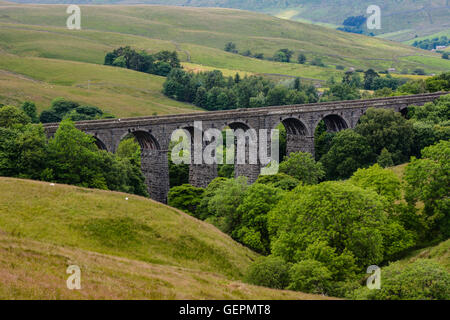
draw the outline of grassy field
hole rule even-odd
[[[412,45],[415,41],[419,41],[428,39],[432,39],[437,37],[446,36],[449,38],[450,38],[450,27],[449,29],[434,33],[427,36],[419,37],[403,42],[406,44]]]
[[[400,263],[405,264],[411,263],[419,259],[429,259],[434,261],[440,264],[446,268],[450,273],[450,240],[445,240],[447,241],[442,242],[435,246],[430,247],[423,249],[416,250],[400,261]]]
[[[240,282],[249,264],[257,258],[257,254],[237,243],[211,225],[193,218],[177,210],[145,198],[114,192],[95,190],[63,185],[51,186],[49,183],[0,177],[0,295],[0,299],[226,299],[319,299],[323,297],[293,292],[272,290],[248,285]],[[68,265],[79,265],[82,271],[82,291],[68,291],[65,284],[68,276],[65,271]]]
[[[391,66],[400,68],[412,64],[395,59],[401,56],[424,54],[431,56],[438,56],[411,47],[379,39],[335,31],[319,26],[285,20],[257,13],[236,10],[155,6],[81,6],[82,14],[82,32],[65,30],[65,21],[67,17],[65,6],[31,5],[14,5],[2,4],[0,8],[0,23],[9,28],[26,25],[38,31],[44,30],[69,35],[73,41],[66,42],[68,47],[57,50],[67,50],[78,47],[78,43],[86,40],[87,51],[101,50],[108,46],[118,46],[120,36],[133,35],[126,43],[146,48],[151,47],[153,42],[156,48],[160,48],[164,41],[173,41],[190,53],[194,63],[215,67],[215,62],[209,61],[211,54],[198,54],[204,47],[222,50],[226,42],[233,41],[241,51],[248,50],[263,53],[268,57],[273,55],[275,51],[281,48],[289,48],[297,53],[303,52],[311,59],[315,57],[321,57],[325,64],[351,66],[356,63],[356,67],[384,67],[383,61],[389,61]],[[27,35],[15,36],[13,31],[9,30],[10,37],[9,41],[10,49],[18,53],[25,49],[32,51],[37,47],[37,51],[55,49],[59,45],[42,46],[39,41],[41,37],[29,36],[29,40],[39,42],[34,45],[26,40]],[[267,61],[257,61],[267,69],[278,68]],[[198,51],[183,47],[184,44],[201,46]],[[233,60],[233,55],[222,54],[220,60]],[[261,73],[257,70],[243,69],[237,66],[226,68]],[[238,56],[244,65],[253,59]],[[17,39],[26,41],[19,46],[14,44]],[[84,31],[107,31],[108,34],[89,32]],[[52,41],[52,36],[43,36],[48,41]],[[301,75],[302,69],[299,65],[297,75]],[[91,61],[99,61],[98,58],[90,57]],[[429,71],[435,71],[432,66]]]
[[[161,0],[139,0],[132,3],[173,5],[182,6],[234,8],[262,12],[270,14],[280,18],[329,26],[334,29],[342,24],[347,17],[360,15],[369,16],[366,11],[370,5],[378,5],[381,11],[382,19],[382,27],[378,30],[372,30],[376,34],[390,37],[399,41],[411,39],[416,35],[428,35],[450,26],[448,17],[450,13],[449,2],[445,0],[396,0],[384,1],[362,0],[356,2],[351,0],[291,0],[287,1],[271,0],[258,1],[252,0]],[[88,0],[84,3],[95,4],[126,4],[131,2],[127,0]],[[25,0],[32,3],[36,2],[55,3],[62,2],[57,0]]]
[[[249,300],[256,299],[260,300],[271,299],[307,300],[327,299],[325,297],[289,291],[274,290],[245,284],[239,281],[233,281],[221,275],[178,267],[164,266],[72,248],[59,246],[31,240],[10,236],[0,230],[0,299],[109,299],[242,299]],[[81,290],[68,290],[66,286],[67,279],[66,268],[74,264],[81,267]]]
[[[22,57],[2,53],[0,57],[0,103],[17,105],[26,100],[30,100],[36,102],[39,112],[49,107],[51,100],[61,96],[85,104],[94,105],[119,117],[145,116],[155,114],[159,115],[191,112],[199,109],[195,106],[175,101],[164,96],[161,91],[165,78],[124,69],[85,63],[33,57]]]

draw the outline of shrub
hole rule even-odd
[[[331,142],[331,146],[328,152],[320,159],[325,169],[327,178],[330,179],[347,179],[359,168],[367,167],[374,162],[375,156],[366,138],[350,129],[346,129],[337,133]]]
[[[195,187],[188,184],[182,184],[184,185],[174,187],[170,189],[168,196],[168,205],[172,206],[188,213],[198,218],[197,212],[197,208],[200,204],[201,199],[204,193],[204,189]]]
[[[280,172],[291,176],[307,184],[317,184],[320,179],[324,177],[324,172],[321,164],[316,162],[311,154],[302,152],[295,152],[297,153],[292,153],[280,164],[279,169]]]
[[[254,250],[263,254],[268,254],[270,251],[270,243],[267,228],[267,214],[277,203],[283,196],[283,191],[272,186],[260,184],[256,183],[249,187],[245,194],[242,204],[235,210],[239,219],[238,224],[232,233],[233,238]]]
[[[319,294],[323,294],[327,292],[331,282],[331,272],[320,262],[313,260],[305,260],[297,263],[293,265],[289,271],[290,283],[288,289],[292,290],[305,292]]]
[[[382,167],[382,168],[386,168],[394,166],[394,162],[393,162],[391,153],[385,148],[383,148],[379,156],[378,155],[377,161],[378,165]]]
[[[277,173],[279,174],[261,176],[257,179],[256,183],[268,185],[288,191],[292,190],[300,184],[299,180],[284,173]]]
[[[255,261],[249,268],[245,277],[247,282],[251,284],[272,288],[277,289],[283,289],[287,287],[289,283],[289,265],[282,258],[278,257],[269,256],[267,257],[262,257]]]
[[[390,170],[381,168],[378,164],[376,164],[366,169],[358,169],[353,175],[350,179],[350,182],[363,188],[367,189],[369,188],[375,191],[380,195],[385,196],[391,203],[395,200],[399,200],[401,195],[400,191],[401,189],[401,183],[398,177]]]
[[[420,259],[404,267],[400,262],[392,264],[387,267],[382,269],[381,276],[381,288],[378,290],[370,290],[366,288],[362,288],[350,295],[351,298],[377,300],[446,300],[450,299],[450,273],[445,270],[441,265],[431,260],[424,259]]]
[[[31,121],[28,115],[20,109],[13,106],[4,106],[0,108],[0,127],[12,128],[16,125],[25,125],[29,123]]]

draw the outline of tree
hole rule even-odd
[[[374,162],[376,156],[373,152],[366,138],[350,129],[346,129],[337,133],[333,140],[332,139],[330,150],[322,157],[320,161],[323,165],[328,179],[344,179],[348,178],[359,168],[363,168],[368,166]]]
[[[232,232],[232,237],[253,250],[263,254],[268,254],[270,251],[270,244],[267,226],[267,214],[281,199],[283,195],[283,191],[272,186],[260,184],[256,183],[248,188],[241,203],[235,212],[239,218],[239,222],[235,229]]]
[[[188,213],[194,216],[194,217],[198,217],[197,212],[197,208],[204,193],[205,189],[195,187],[188,184],[182,184],[184,185],[174,187],[170,189],[168,196],[168,205],[172,206]]]
[[[45,134],[44,129],[41,125],[32,125],[30,124],[22,128],[21,133],[17,137],[15,143],[15,152],[17,156],[15,159],[15,166],[17,170],[18,176],[31,179],[41,179],[41,173],[46,167],[46,163],[48,158],[47,147],[47,138]]]
[[[321,61],[323,60],[319,57],[316,57],[311,61],[311,65],[323,67],[326,65]]]
[[[93,106],[79,106],[64,115],[64,119],[69,119],[73,121],[81,121],[99,119],[103,117],[103,111],[97,107]]]
[[[297,179],[284,173],[277,173],[279,174],[271,175],[259,176],[256,182],[256,183],[260,184],[269,185],[286,191],[290,191],[292,190],[300,184],[300,181]]]
[[[276,289],[285,289],[289,283],[289,265],[280,258],[276,257],[268,256],[270,257],[260,257],[250,266],[248,270],[245,278],[248,283],[260,286],[263,286]]]
[[[289,92],[288,88],[282,85],[278,85],[268,91],[266,99],[266,104],[269,106],[273,106],[282,105],[286,104],[286,99]]]
[[[415,120],[420,121],[436,124],[450,120],[450,94],[448,94],[439,98],[432,102],[426,103],[422,106],[412,106],[408,107],[408,117]]]
[[[327,131],[327,128],[324,121],[322,119],[318,124],[316,128],[314,136],[315,158],[316,160],[320,160],[322,156],[326,154],[329,150],[331,148],[331,144],[333,139],[336,134],[335,132],[331,132]]]
[[[141,167],[141,149],[138,142],[136,141],[134,137],[130,137],[121,141],[117,149],[116,154],[117,158],[122,159],[125,163],[128,173],[128,179],[127,183],[129,190],[128,192],[144,196],[148,196],[148,192],[147,187],[145,183],[145,178],[142,172]]]
[[[212,197],[214,197],[218,189],[220,189],[225,183],[225,182],[229,180],[228,178],[220,177],[219,177],[211,181],[205,191],[200,201],[200,203],[196,211],[197,211],[197,215],[200,219],[204,220],[213,215],[214,214],[210,212],[208,208],[209,202],[210,201]]]
[[[43,110],[40,115],[39,117],[39,121],[42,123],[56,123],[61,121],[63,119],[53,110]]]
[[[377,164],[376,164],[366,169],[358,169],[352,176],[348,181],[352,183],[365,189],[371,189],[387,199],[392,203],[396,200],[399,200],[401,197],[401,183],[399,179],[393,171],[386,169],[384,169]]]
[[[407,94],[418,94],[425,93],[427,92],[426,83],[424,80],[420,79],[421,80],[413,80],[409,81],[398,88],[398,92],[399,92]]]
[[[364,89],[368,90],[372,90],[373,88],[373,84],[375,79],[380,77],[378,73],[377,73],[372,69],[368,69],[364,74]]]
[[[224,50],[228,52],[237,53],[236,44],[232,42],[228,42],[225,46],[225,49]]]
[[[383,168],[392,167],[394,166],[394,162],[393,162],[391,153],[385,148],[383,148],[380,154],[377,159],[377,163]]]
[[[383,148],[385,148],[391,153],[394,164],[399,164],[407,161],[412,153],[412,149],[414,134],[413,126],[399,113],[392,110],[369,108],[365,115],[361,116],[359,122],[355,128],[356,132],[366,138],[367,141],[375,154],[380,154]]]
[[[302,88],[301,81],[299,77],[296,77],[293,84],[293,89],[297,91],[300,91]]]
[[[442,59],[444,59],[449,60],[450,58],[449,57],[449,53],[448,52],[444,52],[442,55]]]
[[[273,59],[274,61],[283,62],[289,63],[292,56],[294,52],[288,49],[279,49],[274,55]]]
[[[383,198],[373,191],[363,189],[346,182],[325,182],[317,185],[298,187],[285,196],[288,201],[280,201],[269,214],[268,225],[271,241],[272,254],[282,257],[285,261],[295,263],[309,258],[323,262],[334,261],[340,256],[339,261],[348,261],[344,263],[336,263],[335,276],[351,274],[352,264],[356,263],[357,267],[361,270],[372,264],[377,264],[383,260],[383,228],[388,222]],[[320,258],[325,249],[327,258]]]
[[[313,184],[317,184],[319,180],[323,178],[325,173],[321,164],[316,162],[311,154],[302,152],[298,152],[294,153],[291,153],[284,161],[280,163],[279,167],[279,171],[286,174],[291,176],[308,185]]]
[[[39,121],[37,114],[37,111],[35,103],[29,101],[25,101],[21,106],[21,110],[27,115],[30,117],[32,123],[38,123]]]
[[[437,237],[447,239],[450,235],[450,202],[449,198],[450,192],[450,141],[442,141],[436,145],[425,148],[422,152],[423,159],[412,158],[410,164],[406,167],[404,176],[407,183],[405,195],[405,198],[410,205],[414,206],[420,201],[424,203],[425,223],[429,230],[428,234],[429,238],[433,239]]]
[[[0,108],[0,127],[11,128],[18,125],[24,125],[29,124],[31,120],[30,117],[21,110],[13,106],[4,106]]]
[[[339,84],[335,84],[331,86],[330,85],[330,89],[326,91],[322,97],[321,101],[332,101],[349,100],[353,100],[360,99],[361,97],[360,93],[358,88],[349,85],[347,84],[341,83]]]
[[[48,145],[49,155],[49,168],[51,172],[50,180],[57,181],[63,183],[78,185],[85,187],[89,187],[103,189],[107,189],[106,181],[100,169],[100,161],[97,155],[98,150],[94,143],[93,138],[76,129],[74,125],[71,121],[65,120],[60,125],[54,137],[50,140]]]
[[[304,64],[306,61],[306,56],[304,54],[300,53],[298,56],[298,60],[297,60],[299,64]]]
[[[293,265],[289,271],[290,279],[290,283],[287,289],[298,291],[317,294],[324,294],[328,292],[331,285],[332,274],[324,264],[315,260],[303,260]]]
[[[447,72],[427,79],[426,82],[426,87],[429,92],[446,91],[450,91],[450,72]]]
[[[382,285],[380,290],[370,290],[365,287],[358,290],[349,295],[349,298],[354,299],[383,300],[446,300],[450,299],[450,275],[447,270],[435,261],[427,259],[419,259],[406,265],[400,262],[393,263],[383,269],[382,274]]]
[[[212,221],[216,226],[224,232],[230,234],[234,231],[239,223],[240,218],[236,210],[243,201],[245,193],[248,188],[247,179],[241,176],[236,179],[227,179],[215,190],[214,194],[210,199],[208,203],[208,209],[210,213],[214,218]]]

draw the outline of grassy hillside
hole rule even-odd
[[[33,181],[8,178],[0,178],[0,295],[0,299],[226,299],[319,299],[323,297],[294,292],[273,290],[240,283],[246,268],[258,256],[211,225],[195,219],[177,210],[141,197],[111,192]],[[80,266],[82,273],[82,291],[71,291],[66,289],[66,267],[74,264]]]
[[[0,103],[17,105],[26,100],[35,101],[39,111],[49,107],[51,100],[60,96],[82,103],[97,106],[119,117],[145,116],[156,113],[160,115],[191,112],[199,109],[194,106],[175,101],[164,96],[161,91],[165,78],[136,72],[129,70],[92,64],[43,58],[29,57],[21,57],[0,52]]]
[[[289,48],[297,53],[304,52],[310,60],[315,57],[321,57],[326,64],[382,69],[393,66],[399,68],[412,68],[416,65],[411,62],[398,60],[399,57],[423,55],[438,58],[439,55],[384,40],[330,30],[322,27],[279,19],[266,15],[238,10],[155,6],[81,6],[82,14],[82,32],[70,31],[65,28],[66,17],[65,6],[9,5],[4,3],[0,8],[0,22],[9,34],[9,39],[5,34],[1,36],[3,48],[17,54],[32,52],[42,56],[55,55],[61,56],[76,55],[76,48],[80,48],[80,43],[84,43],[83,48],[86,52],[76,59],[91,62],[101,62],[102,54],[86,53],[90,52],[104,53],[108,47],[124,44],[119,38],[129,34],[140,37],[132,37],[125,42],[146,49],[159,49],[163,43],[148,39],[157,39],[174,42],[179,52],[189,53],[192,63],[259,73],[279,73],[324,79],[328,70],[314,66],[286,65],[243,57],[223,52],[224,44],[233,40],[240,51],[249,50],[256,53],[264,53],[266,57],[271,57],[279,48]],[[64,48],[57,48],[60,41],[54,42],[52,36],[30,34],[30,28],[35,31],[58,32],[57,38],[70,36],[65,43]],[[24,25],[35,27],[26,27],[28,34],[22,32],[16,37],[17,29],[24,29]],[[92,30],[109,32],[108,34],[87,32]],[[429,72],[440,71],[431,65]],[[41,37],[51,45],[41,43]],[[50,31],[47,27],[54,27]]]
[[[72,247],[154,263],[183,267],[227,275],[232,278],[240,278],[251,261],[256,258],[256,254],[236,243],[213,227],[176,210],[144,198],[117,193],[92,190],[68,186],[52,186],[48,183],[0,178],[1,193],[0,198],[0,229],[10,234],[52,244]]]
[[[387,37],[400,41],[411,39],[417,34],[421,36],[436,32],[450,26],[448,17],[450,13],[450,6],[448,0],[392,0],[384,1],[364,0],[355,2],[350,0],[292,0],[288,1],[268,0],[139,0],[132,3],[158,4],[184,6],[233,8],[265,12],[284,19],[289,19],[297,21],[308,21],[329,26],[334,28],[342,23],[348,16],[366,15],[366,10],[369,5],[377,5],[381,7],[383,21],[381,30],[376,30],[376,34],[383,34]],[[103,4],[108,3],[130,3],[126,0],[92,0],[87,3]],[[17,2],[42,3],[61,3],[61,0],[17,0]]]
[[[403,42],[410,45],[412,45],[415,41],[419,41],[427,39],[432,39],[437,37],[446,36],[449,38],[450,38],[450,28],[436,33],[431,34],[427,36],[419,37]]]
[[[35,100],[40,111],[49,106],[51,100],[60,96],[87,104],[95,105],[119,117],[127,117],[190,112],[198,109],[193,106],[168,99],[161,92],[165,78],[127,70],[102,66],[105,54],[117,47],[127,45],[150,52],[165,50],[176,50],[187,70],[197,71],[219,69],[226,75],[243,74],[259,74],[277,78],[288,77],[300,77],[307,80],[325,81],[332,75],[339,79],[344,72],[336,69],[337,65],[384,70],[393,66],[399,70],[421,68],[432,74],[450,69],[450,61],[441,59],[439,55],[396,43],[358,35],[334,31],[321,27],[279,19],[266,15],[238,10],[152,6],[82,6],[82,31],[69,31],[64,24],[67,17],[65,5],[22,5],[0,2],[0,103],[17,105],[25,100]],[[309,61],[317,57],[321,58],[327,67],[260,60],[226,52],[222,48],[229,41],[235,42],[240,51],[249,50],[270,57],[280,48],[288,48],[295,51],[294,60],[299,52],[305,53]]]
[[[49,244],[11,236],[0,230],[0,299],[154,299],[285,299],[294,300],[325,299],[325,297],[289,291],[274,290],[245,284],[220,275],[191,269],[158,265],[89,251]],[[66,286],[67,275],[66,268],[74,264],[81,267],[81,290],[68,290]]]
[[[446,268],[450,273],[450,238],[449,240],[442,242],[438,245],[423,249],[417,250],[413,252],[405,258],[400,261],[400,263],[405,265],[413,262],[419,259],[429,259],[434,261],[440,264]]]

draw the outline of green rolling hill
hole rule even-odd
[[[325,297],[294,292],[268,289],[245,284],[241,282],[246,269],[253,260],[257,258],[257,254],[237,243],[214,227],[174,209],[145,198],[119,193],[32,181],[0,177],[0,299],[321,299]],[[67,290],[66,285],[66,268],[70,265],[78,265],[81,270],[82,290]]]
[[[381,8],[382,16],[382,29],[373,31],[377,34],[382,34],[392,40],[404,41],[412,38],[416,35],[425,36],[442,30],[449,27],[450,5],[449,0],[405,0],[401,1],[395,0],[364,0],[355,2],[350,0],[224,0],[137,0],[132,3],[167,5],[203,7],[212,7],[233,8],[268,13],[278,17],[298,21],[305,21],[334,27],[341,25],[347,17],[362,15],[367,16],[366,11],[369,5],[377,5]],[[87,0],[78,3],[105,4],[126,4],[131,2],[125,0]],[[16,2],[39,3],[69,3],[69,1],[59,0],[19,0]]]
[[[160,6],[82,6],[82,30],[67,30],[66,25],[66,5],[26,5],[0,2],[0,102],[6,104],[17,104],[24,100],[37,101],[39,111],[46,108],[54,97],[63,96],[83,103],[96,105],[120,117],[189,112],[196,109],[190,105],[177,102],[164,97],[161,92],[164,78],[101,65],[106,53],[120,46],[127,45],[150,52],[165,50],[176,50],[188,70],[208,70],[219,68],[227,75],[232,75],[236,72],[284,77],[300,77],[307,80],[326,81],[330,76],[341,77],[343,73],[337,66],[382,70],[393,67],[398,70],[422,68],[429,73],[437,73],[450,69],[450,61],[441,59],[440,55],[390,41],[332,30],[319,26],[280,19],[264,14],[231,9],[195,8]],[[270,57],[280,48],[289,48],[294,54],[305,53],[308,61],[304,65],[261,60],[227,52],[222,49],[228,41],[234,41],[241,52],[247,50]],[[326,66],[322,67],[309,64],[315,58],[320,58]]]

